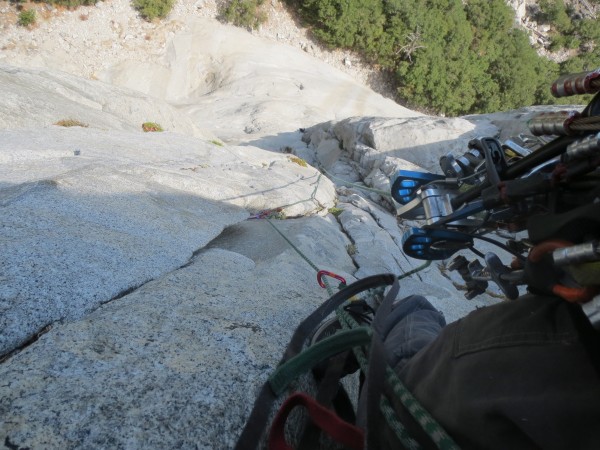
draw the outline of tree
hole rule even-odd
[[[265,12],[260,10],[260,6],[263,4],[263,0],[233,0],[225,6],[221,13],[221,17],[228,22],[232,23],[237,26],[252,29],[256,29],[268,19]]]
[[[385,18],[380,0],[305,0],[302,5],[302,9],[305,15],[316,27],[314,31],[315,35],[331,46],[361,50],[370,56],[378,55],[377,46],[384,33]]]
[[[173,5],[173,0],[134,0],[133,4],[135,8],[139,11],[142,17],[148,20],[152,20],[156,18],[162,18],[166,17],[171,10]]]

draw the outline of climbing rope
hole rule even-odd
[[[275,230],[298,254],[304,260],[319,274],[322,272],[292,241],[275,225],[271,219],[281,215],[284,209],[292,206],[310,201],[315,201],[321,208],[325,208],[316,199],[316,195],[319,187],[322,175],[323,174],[319,173],[315,186],[311,194],[310,198],[275,208],[261,211],[258,213],[250,217],[250,219],[265,219]],[[319,283],[324,285],[330,297],[334,292],[326,278],[319,277]]]
[[[270,218],[266,217],[265,218],[267,221],[277,232],[298,254],[301,258],[307,262],[311,268],[313,268],[319,274],[320,270],[300,249],[282,232],[277,228]],[[330,297],[334,293],[326,278],[322,278],[322,281],[326,288]]]
[[[321,275],[324,274],[342,280],[342,286],[345,285],[345,280],[335,274],[322,270],[307,257],[280,229],[274,224],[272,220],[282,213],[285,208],[291,206],[309,201],[316,201],[316,194],[318,190],[322,174],[320,173],[317,179],[315,187],[312,192],[310,198],[275,208],[261,211],[249,218],[252,219],[265,219],[273,228],[292,248],[307,264],[317,272],[319,284],[325,287],[330,297],[334,293],[327,279]],[[426,261],[424,264],[414,269],[399,276],[398,279],[402,279],[412,275],[424,269],[430,265],[432,261]],[[359,188],[379,193],[382,195],[391,196],[385,192],[350,183]],[[322,168],[325,173],[334,178],[338,178],[329,173],[326,169]]]
[[[322,210],[325,207],[316,199],[316,195],[319,187],[322,176],[320,172],[315,183],[315,187],[312,192],[309,198],[273,208],[263,210],[249,217],[249,219],[263,219],[267,218],[276,217],[282,214],[285,209],[295,205],[311,201],[315,202]]]
[[[431,260],[427,260],[426,262],[419,266],[399,276],[398,275],[398,280],[401,280],[419,272],[430,266],[432,262]]]
[[[388,366],[385,373],[386,381],[390,386],[395,396],[428,435],[439,449],[448,450],[454,450],[459,449],[452,439],[436,420],[422,406],[400,379],[396,373]],[[382,414],[404,447],[408,449],[415,449],[420,448],[419,444],[410,437],[398,419],[387,399],[383,395],[380,405]],[[348,330],[362,326],[341,306],[335,311],[343,329]],[[354,353],[363,373],[368,373],[368,358],[363,348],[358,346],[353,348]]]

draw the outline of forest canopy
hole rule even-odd
[[[572,19],[562,0],[544,0],[540,3],[537,20],[552,25],[552,50],[571,48],[572,57],[560,64],[538,55],[525,32],[514,25],[514,11],[501,0],[345,0],[287,0],[290,5],[297,10],[319,39],[330,47],[352,49],[362,54],[372,63],[393,74],[399,100],[406,106],[448,115],[479,113],[511,109],[529,105],[556,103],[550,94],[549,84],[560,74],[600,68],[600,27],[596,20],[580,18]]]

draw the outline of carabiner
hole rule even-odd
[[[334,278],[338,280],[344,285],[346,285],[346,280],[342,277],[341,276],[326,270],[319,270],[317,274],[317,280],[321,288],[325,288],[327,287],[322,279],[324,275]]]

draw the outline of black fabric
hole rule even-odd
[[[527,296],[514,301],[476,310],[465,318],[447,326],[436,340],[406,363],[399,373],[409,390],[463,449],[600,449],[600,378],[599,374],[600,340],[598,333],[585,320],[580,307],[553,297]],[[401,421],[426,448],[430,446],[416,424],[398,402],[392,399]]]
[[[597,235],[600,225],[600,203],[591,203],[561,214],[552,214],[534,215],[528,220],[527,225],[530,240],[535,243],[542,242],[546,240],[559,238],[565,240],[575,243],[581,242],[585,236],[592,234]]]

